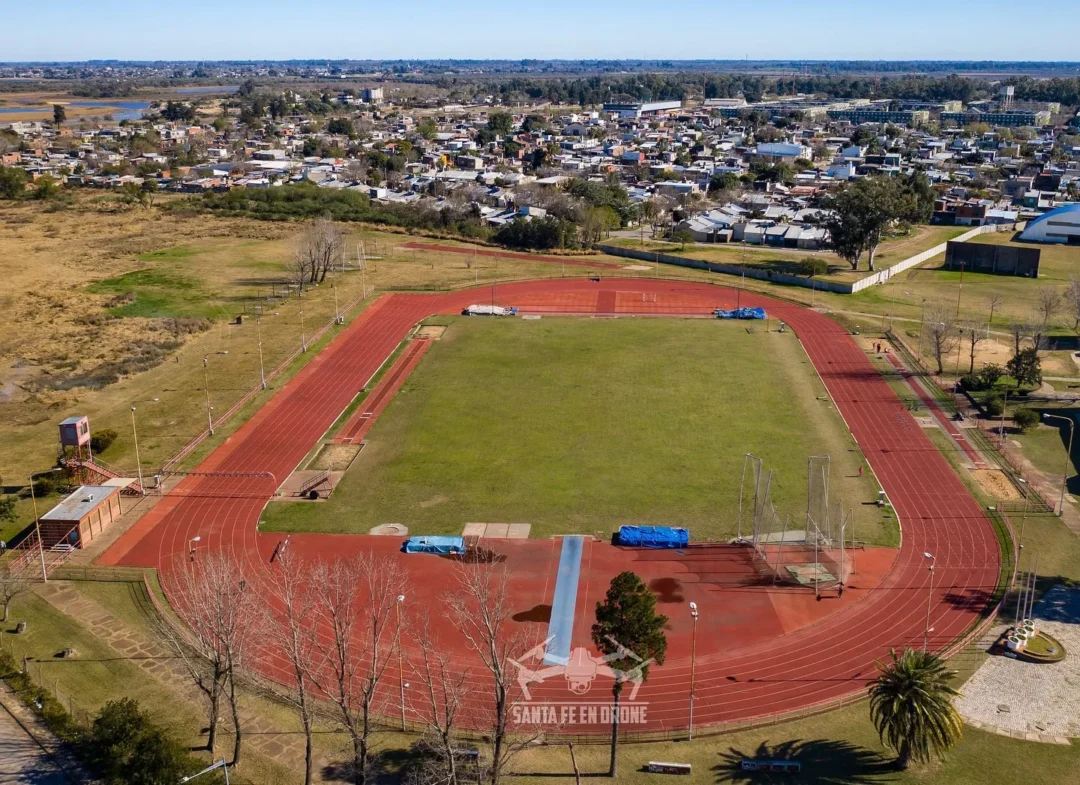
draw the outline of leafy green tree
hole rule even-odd
[[[337,134],[349,136],[351,139],[355,134],[353,123],[347,118],[332,118],[327,124],[327,132],[331,134]]]
[[[898,753],[897,765],[905,770],[912,761],[923,763],[955,746],[962,734],[962,721],[953,703],[959,693],[949,684],[954,673],[947,668],[945,661],[935,654],[907,648],[901,655],[890,650],[891,663],[880,665],[880,672],[869,688],[871,718],[883,743]]]
[[[55,198],[58,194],[60,187],[55,179],[50,175],[45,174],[41,176],[34,182],[35,188],[33,195],[35,199],[42,200],[49,200]]]
[[[22,198],[25,194],[26,190],[27,176],[23,169],[16,167],[8,167],[0,165],[0,197],[10,200]]]
[[[106,703],[94,720],[84,746],[89,764],[107,785],[171,785],[193,770],[193,762],[180,744],[145,716],[135,699],[125,698]]]
[[[12,495],[4,495],[0,497],[0,521],[11,523],[15,521],[16,517],[16,496]]]
[[[1019,408],[1013,412],[1013,421],[1021,433],[1025,433],[1038,424],[1040,420],[1038,412],[1029,408]]]
[[[53,104],[53,123],[56,128],[60,128],[67,118],[66,114],[66,110],[64,106],[60,104]]]
[[[885,176],[874,176],[861,179],[846,187],[826,204],[835,212],[825,223],[830,233],[834,250],[851,264],[852,270],[857,270],[863,254],[868,253],[868,269],[874,270],[874,256],[886,230],[898,220],[917,220],[924,213],[919,198],[905,180]]]
[[[487,129],[497,135],[507,136],[512,133],[513,123],[513,117],[507,112],[497,111],[492,113],[489,117],[487,125]]]
[[[733,191],[741,188],[741,182],[738,175],[732,172],[726,172],[713,175],[710,180],[707,191],[711,194],[724,191]]]
[[[672,232],[671,240],[680,244],[680,250],[684,249],[687,243],[690,243],[694,241],[694,234],[688,229],[677,229]]]
[[[422,139],[430,141],[435,137],[438,131],[438,125],[431,117],[424,117],[419,123],[417,127],[418,132]]]
[[[647,680],[651,661],[661,666],[665,660],[667,641],[664,630],[669,618],[656,612],[656,597],[636,573],[626,571],[613,578],[603,602],[597,602],[596,619],[591,631],[593,642],[605,656],[619,655],[608,663],[611,667],[624,673],[639,670],[642,680]],[[618,715],[619,700],[625,682],[617,678],[613,683],[613,708],[609,776],[617,776]]]
[[[1009,375],[1016,379],[1018,384],[1034,387],[1038,387],[1042,383],[1041,362],[1037,351],[1033,346],[1020,351],[1007,363],[1006,368]]]

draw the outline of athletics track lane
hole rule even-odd
[[[795,330],[897,512],[903,527],[902,548],[880,586],[859,602],[813,625],[749,647],[703,635],[698,644],[695,725],[754,717],[801,708],[862,689],[890,647],[921,646],[930,580],[924,550],[936,555],[931,646],[942,648],[975,621],[994,589],[1001,563],[995,533],[982,511],[867,358],[839,325],[819,313],[758,295],[705,285],[658,280],[542,281],[499,286],[499,303],[513,306],[518,295],[534,304],[543,296],[584,306],[577,312],[593,313],[601,292],[616,292],[619,313],[699,313],[736,304],[765,307]],[[384,295],[199,467],[201,471],[272,471],[280,480],[292,470],[417,321],[433,313],[458,311],[477,297],[467,290],[444,295]],[[202,535],[201,547],[231,547],[257,576],[281,536],[256,534],[259,513],[270,494],[266,480],[213,477],[187,479],[103,556],[102,563],[159,567],[166,587],[177,555],[184,556],[191,536]],[[638,696],[649,703],[649,729],[684,728],[690,654],[685,646],[672,646],[666,666],[655,668]],[[290,547],[309,557],[344,555],[374,546],[392,555],[397,545],[378,538],[337,535],[293,535]],[[513,565],[541,564],[550,576],[558,557],[551,540],[499,544]],[[554,584],[520,578],[514,588],[523,594],[517,606],[527,608],[550,597]],[[425,589],[451,578],[439,560],[424,563]],[[557,699],[560,688],[545,684],[538,694]],[[544,625],[535,624],[532,637],[542,639]],[[483,674],[469,674],[478,685]],[[396,680],[387,693],[397,693]]]

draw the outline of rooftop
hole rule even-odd
[[[41,520],[76,521],[81,520],[112,495],[120,492],[120,486],[100,486],[86,485],[78,488],[49,512],[41,516]]]

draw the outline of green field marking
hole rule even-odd
[[[723,540],[734,536],[744,453],[754,452],[774,471],[773,496],[780,511],[797,519],[805,514],[806,458],[811,455],[832,455],[832,499],[855,509],[858,539],[874,544],[897,544],[896,521],[865,501],[876,499],[877,487],[869,472],[858,478],[861,455],[793,333],[747,333],[742,327],[708,320],[606,320],[547,318],[540,321],[456,319],[416,369],[368,435],[368,443],[328,502],[317,504],[270,504],[263,513],[264,530],[363,532],[380,523],[402,522],[415,534],[459,533],[467,521],[521,521],[531,523],[534,537],[562,533],[606,534],[622,524],[635,523],[687,526],[696,540]]]

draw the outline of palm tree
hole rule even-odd
[[[880,674],[869,686],[871,718],[883,743],[898,753],[897,765],[905,770],[912,761],[925,762],[954,746],[962,735],[962,721],[952,701],[959,693],[948,683],[954,674],[940,657],[932,653],[908,649],[898,656],[894,650],[890,651],[891,663],[884,665],[879,663]]]

